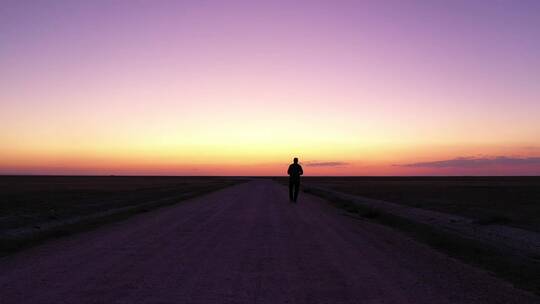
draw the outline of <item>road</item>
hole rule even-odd
[[[95,230],[53,240],[10,256],[0,259],[0,303],[275,303],[521,303],[540,303],[538,298],[517,289],[483,271],[461,263],[386,227],[349,217],[319,198],[302,193],[297,204],[288,203],[286,188],[270,180],[253,180],[174,205],[134,216],[130,219],[100,227]]]

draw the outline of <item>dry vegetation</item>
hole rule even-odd
[[[303,183],[321,186],[345,193],[398,203],[414,207],[429,209],[452,214],[456,214],[477,220],[481,224],[490,224],[497,223],[540,232],[540,177],[309,177],[304,179]]]
[[[240,178],[216,177],[134,177],[112,176],[108,177],[88,176],[0,176],[0,253],[15,250],[51,236],[59,236],[90,228],[101,223],[124,218],[135,213],[148,211],[153,208],[176,203],[189,198],[223,188],[244,181]]]

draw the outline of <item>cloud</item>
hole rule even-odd
[[[346,166],[350,163],[338,161],[321,162],[315,161],[309,161],[303,163],[307,166],[316,167],[331,167],[342,166]]]
[[[540,165],[540,157],[519,157],[499,156],[494,157],[458,157],[453,159],[437,161],[427,162],[422,162],[399,165],[399,166],[410,167],[440,168],[457,167],[465,167],[472,168],[489,166],[498,165]]]

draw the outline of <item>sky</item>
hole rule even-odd
[[[284,175],[292,157],[299,157],[307,175],[540,175],[540,1],[438,1],[202,1],[2,1],[0,9],[0,174],[235,175]]]

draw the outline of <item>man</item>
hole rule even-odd
[[[295,157],[293,160],[293,164],[290,164],[290,165],[287,172],[289,176],[289,195],[290,201],[296,202],[297,200],[299,190],[300,182],[300,176],[303,175],[303,171],[302,167],[298,164],[298,158]]]

